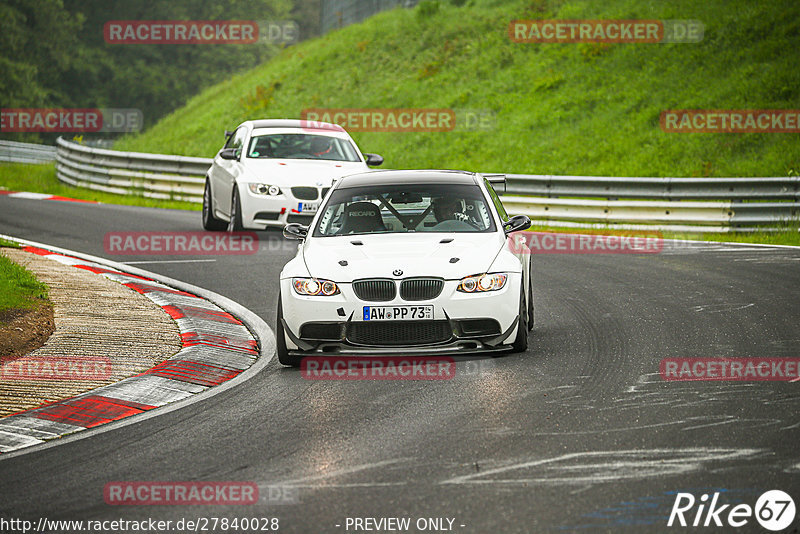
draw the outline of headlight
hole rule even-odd
[[[301,295],[320,296],[332,296],[340,293],[339,289],[335,282],[329,280],[310,278],[293,278],[293,286],[296,292]]]
[[[275,196],[279,195],[282,192],[278,186],[260,183],[250,183],[248,185],[249,189],[253,194]]]
[[[490,273],[492,274],[475,275],[463,278],[460,282],[457,291],[468,293],[495,291],[503,288],[507,280],[508,276],[503,273]]]

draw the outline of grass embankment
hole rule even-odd
[[[206,90],[144,133],[119,140],[116,149],[210,157],[222,146],[222,131],[251,118],[299,118],[307,108],[440,108],[488,111],[495,115],[494,128],[434,133],[409,132],[397,133],[352,132],[362,150],[384,154],[388,168],[454,168],[491,172],[604,176],[785,176],[800,171],[800,136],[790,133],[665,133],[659,125],[661,111],[673,109],[797,109],[800,105],[800,69],[796,68],[796,46],[800,32],[800,3],[790,0],[757,3],[746,0],[673,1],[617,0],[590,2],[579,0],[468,0],[463,4],[427,0],[414,9],[396,9],[290,48],[271,61]],[[507,35],[509,21],[517,19],[696,19],[706,26],[701,43],[659,44],[516,44]],[[766,242],[795,243],[797,235],[786,232],[747,234],[701,234],[697,238]]]
[[[46,285],[38,280],[31,272],[0,253],[0,326],[5,324],[5,317],[18,310],[31,310],[36,309],[41,305],[48,302],[48,289]],[[18,247],[15,243],[0,239],[0,247]]]
[[[96,191],[90,189],[70,186],[59,181],[56,176],[54,164],[34,164],[0,163],[0,187],[8,190],[49,194],[83,200],[114,204],[176,209],[200,210],[200,204],[178,201],[153,199],[137,195],[120,195]]]
[[[436,133],[352,133],[363,151],[382,153],[389,168],[454,168],[491,172],[607,176],[783,176],[800,169],[800,136],[790,133],[665,133],[658,124],[661,111],[672,109],[798,109],[800,101],[800,69],[796,69],[796,46],[800,32],[800,3],[790,0],[757,3],[747,0],[672,1],[616,0],[590,2],[574,0],[469,0],[463,7],[428,1],[413,9],[396,9],[288,49],[270,62],[204,91],[142,134],[121,139],[118,149],[210,157],[222,146],[222,132],[249,118],[298,118],[304,108],[419,108],[484,109],[496,113],[495,129]],[[513,19],[697,19],[705,24],[704,40],[694,44],[518,44],[510,41],[506,30]]]

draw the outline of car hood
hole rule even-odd
[[[294,185],[300,183],[306,185],[317,185],[326,187],[330,186],[333,180],[345,175],[361,172],[369,170],[365,162],[349,162],[314,160],[284,159],[253,159],[247,158],[244,165],[247,172],[246,180],[262,180],[266,183],[277,185]]]
[[[333,280],[342,283],[362,278],[402,278],[420,276],[442,277],[446,279],[459,279],[465,276],[486,272],[502,247],[506,243],[502,233],[432,233],[428,234],[414,233],[340,236],[308,239],[303,247],[303,258],[311,276]],[[392,274],[398,269],[403,271],[401,275]],[[459,258],[454,263],[451,258]],[[344,266],[339,262],[348,262]],[[446,243],[442,240],[452,240]]]

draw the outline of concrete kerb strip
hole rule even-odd
[[[54,261],[55,257],[32,253],[27,248],[0,248],[0,254],[30,270],[40,281],[48,285],[55,329],[40,347],[16,359],[3,352],[0,370],[0,420],[5,417],[78,395],[144,372],[172,357],[184,347],[178,324],[158,303],[123,284],[94,272],[99,269],[72,265],[78,259]]]
[[[0,190],[0,195],[9,197],[10,198],[17,198],[31,200],[49,200],[73,202],[95,204],[99,203],[97,201],[76,199],[49,194],[26,192],[20,192],[5,190]]]
[[[214,396],[251,378],[267,366],[275,354],[275,340],[273,332],[265,322],[250,310],[227,298],[205,289],[144,270],[97,257],[40,243],[0,234],[1,238],[35,249],[40,249],[39,253],[65,263],[98,269],[100,274],[141,292],[175,318],[182,333],[184,348],[170,359],[146,372],[74,397],[0,419],[0,460],[9,458],[80,439],[158,416]],[[219,319],[211,321],[207,312]],[[194,313],[184,314],[183,309],[190,309]]]

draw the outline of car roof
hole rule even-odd
[[[345,131],[340,125],[325,122],[293,119],[259,119],[257,120],[248,121],[253,128],[300,128],[308,130],[318,129],[327,130],[333,130],[339,132]]]
[[[384,185],[388,183],[400,184],[407,183],[469,184],[473,185],[477,183],[477,175],[471,172],[456,170],[377,170],[344,176],[337,181],[337,188],[346,188],[376,185]]]

